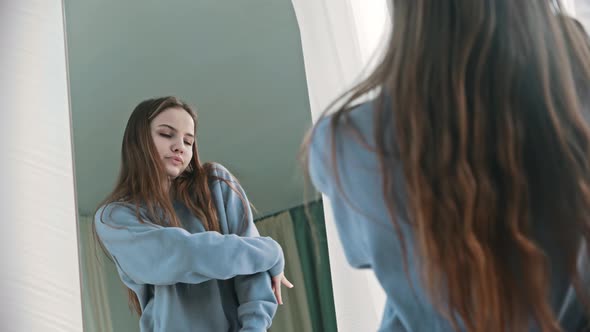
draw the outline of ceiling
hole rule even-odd
[[[312,124],[298,26],[290,0],[258,0],[240,1],[218,0],[118,1],[112,0],[65,0],[65,12],[77,191],[79,212],[85,215],[92,214],[97,205],[112,189],[120,165],[120,146],[126,121],[135,105],[145,98],[175,94],[197,108],[199,116],[198,140],[202,161],[217,161],[229,168],[238,178],[261,216],[301,204],[303,200],[303,183],[300,168],[296,159],[298,148],[305,131]]]

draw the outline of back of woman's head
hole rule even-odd
[[[373,90],[380,90],[380,96],[375,103],[377,151],[383,172],[385,194],[392,222],[397,225],[392,171],[399,166],[404,173],[409,201],[408,207],[415,245],[421,254],[421,270],[433,300],[456,326],[464,325],[469,331],[526,331],[532,321],[544,331],[559,331],[559,325],[550,302],[550,272],[556,269],[548,258],[557,256],[579,289],[576,260],[582,239],[590,240],[590,133],[582,105],[590,87],[590,50],[586,36],[575,22],[561,19],[559,1],[529,0],[393,0],[393,28],[386,55],[367,80],[356,86],[332,120],[333,127],[345,122],[338,120],[347,116],[355,100]]]

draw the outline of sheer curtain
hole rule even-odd
[[[590,0],[569,0],[573,3],[572,7],[574,15],[575,16],[580,20],[585,27],[588,33],[589,32],[590,34]]]
[[[574,14],[575,12],[576,0],[561,0],[564,7],[566,11],[570,14]]]
[[[80,216],[79,221],[79,231],[80,247],[82,262],[81,266],[82,270],[82,305],[84,321],[84,332],[113,332],[111,314],[111,310],[108,299],[108,287],[105,276],[105,263],[110,262],[101,249],[93,239],[92,224],[93,218],[86,216]]]
[[[332,100],[361,78],[366,69],[372,65],[372,56],[379,47],[379,42],[384,33],[389,19],[388,8],[385,0],[372,1],[358,0],[292,0],[300,29],[312,118],[315,121]],[[347,263],[337,234],[328,200],[324,196],[325,221],[337,323],[339,332],[356,331],[374,331],[378,329],[385,301],[384,293],[371,271],[354,270]]]

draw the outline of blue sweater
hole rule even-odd
[[[211,194],[218,211],[221,233],[205,230],[201,222],[182,203],[174,202],[174,208],[184,228],[164,227],[150,223],[141,223],[137,220],[134,207],[119,203],[112,203],[99,209],[95,216],[95,226],[98,236],[113,259],[123,283],[137,294],[142,310],[139,327],[142,332],[233,331],[265,331],[269,328],[277,308],[277,302],[271,287],[271,278],[284,270],[284,260],[281,247],[272,238],[260,237],[253,223],[251,211],[244,211],[240,197],[222,181],[217,180],[210,183]],[[217,165],[214,173],[219,177],[231,180],[231,175],[222,165]],[[233,183],[246,199],[245,194],[240,185]],[[245,212],[249,216],[242,220]]]
[[[401,247],[389,218],[382,191],[382,181],[377,156],[363,145],[354,134],[349,134],[346,128],[337,127],[335,133],[336,159],[341,187],[338,187],[332,167],[331,151],[332,143],[332,134],[329,116],[318,122],[315,134],[311,141],[309,163],[311,180],[317,189],[325,194],[332,204],[335,223],[348,261],[354,268],[369,268],[373,270],[387,297],[380,331],[420,332],[453,331],[450,323],[435,310],[420,281],[418,259],[413,247],[411,228],[403,220],[406,214],[403,210],[406,196],[403,185],[398,185],[404,180],[401,172],[393,175],[397,184],[396,195],[399,199],[398,210],[401,227],[407,246],[409,279],[404,270]],[[551,293],[553,307],[567,331],[573,331],[581,319],[583,313],[567,280],[567,275],[559,261],[549,247],[549,256],[554,264]],[[373,121],[374,115],[372,103],[364,103],[350,113],[351,124],[359,130],[363,138],[370,147],[375,147]]]

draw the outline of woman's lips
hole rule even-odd
[[[176,165],[182,165],[183,163],[183,162],[182,158],[178,157],[170,157],[169,159],[171,162],[172,163]]]

